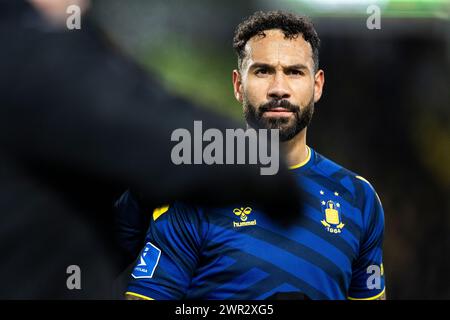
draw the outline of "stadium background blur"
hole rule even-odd
[[[215,107],[217,112],[238,120],[242,118],[240,105],[234,100],[231,82],[231,71],[237,64],[231,44],[234,28],[242,19],[257,10],[289,10],[311,16],[322,40],[320,63],[326,74],[324,95],[316,106],[314,119],[308,131],[308,144],[324,155],[367,178],[376,188],[384,206],[386,223],[384,252],[388,299],[450,299],[450,134],[450,1],[387,0],[377,1],[356,0],[278,1],[262,0],[240,1],[180,1],[98,0],[92,3],[91,14],[105,29],[108,35],[144,66],[157,73],[170,91],[193,100],[206,108]],[[365,24],[369,14],[365,11],[371,3],[381,7],[381,30],[369,30]]]

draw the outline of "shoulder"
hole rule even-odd
[[[168,203],[155,208],[153,210],[151,214],[152,216],[152,220],[157,222],[169,220],[173,222],[179,223],[184,222],[193,223],[201,220],[203,212],[197,206],[177,201],[173,201],[175,202]]]
[[[363,207],[367,201],[372,201],[372,199],[380,200],[373,185],[364,177],[359,174],[352,171],[333,161],[317,152],[314,152],[315,158],[313,170],[322,175],[350,193],[354,199],[358,207]]]

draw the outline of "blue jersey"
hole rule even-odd
[[[144,247],[133,270],[127,293],[144,298],[159,299],[266,299],[280,293],[285,294],[301,293],[312,299],[375,299],[384,293],[384,273],[382,263],[382,246],[384,226],[384,214],[379,198],[371,185],[363,178],[347,170],[309,148],[309,156],[305,162],[291,168],[304,195],[304,208],[294,223],[284,226],[277,224],[257,209],[244,205],[221,208],[200,208],[178,203],[155,209]],[[121,201],[133,201],[128,196]]]

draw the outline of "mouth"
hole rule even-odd
[[[272,116],[281,117],[285,116],[283,117],[289,116],[293,114],[293,112],[285,108],[279,107],[277,107],[264,112],[264,115],[270,117]]]

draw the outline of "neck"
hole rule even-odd
[[[281,147],[286,158],[289,167],[295,166],[303,162],[307,159],[308,155],[308,149],[306,145],[306,128],[298,133],[295,137],[288,141],[282,143]]]

